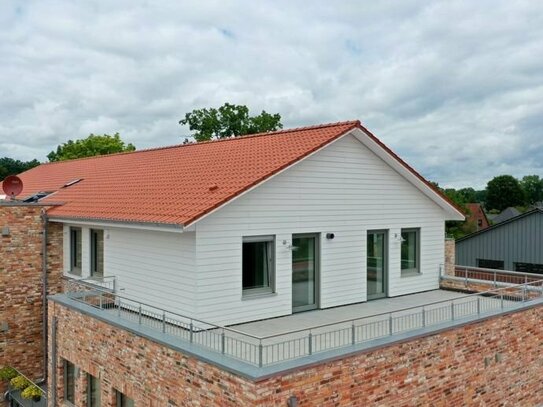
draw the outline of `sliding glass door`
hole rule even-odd
[[[386,297],[387,293],[387,248],[386,239],[387,235],[386,231],[368,231],[367,238],[367,298],[368,300]]]
[[[303,235],[293,235],[292,242],[293,249],[292,254],[292,302],[293,312],[304,311],[314,309],[318,307],[318,234],[305,234]]]

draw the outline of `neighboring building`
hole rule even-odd
[[[480,203],[469,203],[465,205],[469,211],[469,213],[467,216],[466,221],[476,226],[477,231],[484,229],[490,226],[488,219],[482,206]]]
[[[458,265],[509,270],[536,273],[543,273],[543,209],[535,209],[492,226],[486,229],[461,238],[456,241],[456,261]]]
[[[116,276],[118,290],[149,304],[217,324],[232,324],[285,315],[310,309],[326,308],[439,288],[439,273],[444,257],[444,221],[464,219],[462,213],[418,174],[357,122],[345,122],[203,143],[192,144],[40,165],[20,175],[24,185],[23,198],[42,192],[50,194],[38,201],[60,204],[46,212],[50,221],[64,224],[64,273],[74,277]]]
[[[491,220],[492,224],[497,224],[508,220],[520,215],[521,213],[520,211],[513,207],[509,207],[505,209],[500,213],[495,215],[488,215],[489,219]]]

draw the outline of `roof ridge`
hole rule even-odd
[[[263,132],[225,138],[182,144],[177,144],[166,146],[153,147],[132,151],[127,151],[108,154],[77,158],[59,161],[41,163],[40,166],[45,165],[51,165],[79,161],[103,158],[108,157],[133,154],[154,151],[202,145],[221,142],[233,141],[278,134],[292,133],[330,127],[336,127],[348,125],[352,125],[352,127],[360,126],[361,124],[360,120],[350,120],[352,121],[333,122],[314,125],[290,128],[291,129],[284,129],[268,132]]]

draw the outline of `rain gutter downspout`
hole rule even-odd
[[[48,219],[46,209],[42,208],[41,214],[43,231],[42,232],[42,309],[42,329],[43,351],[43,380],[47,381],[48,370],[47,366],[48,358],[48,321],[47,298],[48,287],[47,270],[47,250],[48,228]]]

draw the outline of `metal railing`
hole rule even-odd
[[[174,336],[186,342],[216,353],[227,356],[257,367],[263,367],[328,351],[355,345],[429,327],[435,327],[469,318],[477,318],[492,312],[500,312],[515,308],[519,305],[543,297],[543,280],[539,280],[445,300],[364,317],[344,320],[303,329],[288,331],[266,336],[256,336],[231,328],[224,327],[172,312],[111,292],[88,285],[84,288],[65,293],[72,299],[93,306],[105,314],[131,322],[155,331]],[[72,283],[78,285],[87,284],[80,280]]]
[[[25,407],[47,407],[47,394],[45,390],[30,379],[22,373],[19,370],[15,369],[19,375],[25,378],[30,384],[30,386],[34,386],[39,389],[41,395],[39,399],[27,399],[22,397],[21,392],[23,391],[13,388],[10,383],[8,386],[7,399],[9,402],[14,401],[20,406]]]
[[[465,266],[455,265],[454,276],[464,280],[467,285],[471,281],[489,282],[495,287],[501,286],[525,284],[541,280],[543,280],[543,275],[531,273],[527,273],[504,270],[482,268]],[[442,275],[442,278],[447,277]]]
[[[82,287],[94,287],[107,290],[113,292],[117,291],[117,285],[116,276],[104,276],[96,275],[83,278],[76,278],[65,276],[63,278],[67,285],[72,282],[77,281],[83,283]],[[73,284],[71,288],[75,288]]]

